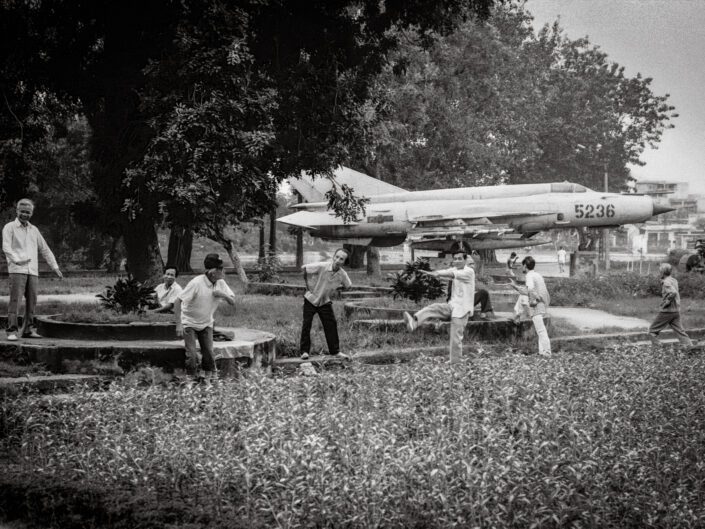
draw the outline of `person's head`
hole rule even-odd
[[[515,259],[517,256],[516,252],[511,252],[510,257],[511,259]]]
[[[33,201],[27,198],[23,198],[17,202],[17,216],[21,223],[25,224],[29,221],[33,214],[34,209],[34,205]]]
[[[211,253],[207,254],[204,260],[204,267],[206,271],[206,274],[212,282],[216,281],[223,278],[224,274],[224,270],[223,261],[217,253]]]
[[[668,263],[661,263],[659,267],[659,272],[661,277],[663,278],[671,275],[672,271],[672,266]]]
[[[172,285],[178,275],[178,270],[176,266],[171,265],[167,265],[165,268],[163,278],[165,285],[168,287]]]
[[[565,249],[564,248],[562,245],[558,248],[561,250]]]
[[[464,268],[466,266],[470,266],[474,265],[474,261],[473,257],[468,255],[465,251],[459,250],[452,253],[452,263],[455,268],[460,269]]]
[[[534,270],[535,266],[535,261],[533,257],[529,256],[527,256],[522,260],[522,264],[525,269],[530,270]]]
[[[338,270],[346,261],[349,255],[347,250],[343,248],[338,248],[335,252],[332,261],[334,270]]]

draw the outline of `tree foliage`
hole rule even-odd
[[[252,0],[235,4],[218,0],[190,2],[163,0],[141,4],[137,13],[132,4],[122,2],[50,0],[19,0],[0,4],[0,31],[4,40],[1,73],[3,97],[12,103],[19,95],[47,91],[79,103],[92,128],[92,179],[104,216],[119,220],[114,227],[123,235],[130,269],[140,279],[160,274],[161,261],[154,226],[159,222],[193,224],[196,231],[209,231],[203,226],[240,221],[272,206],[276,183],[305,171],[323,175],[348,158],[374,121],[374,115],[364,111],[371,84],[391,51],[398,46],[403,28],[416,26],[421,42],[428,44],[437,35],[447,34],[473,12],[486,17],[493,0],[458,0],[387,2]]]
[[[628,175],[628,164],[640,164],[640,156],[646,146],[655,147],[675,114],[666,97],[652,94],[650,78],[625,76],[624,69],[586,39],[569,40],[557,23],[534,32],[531,16],[521,3],[499,5],[488,21],[470,20],[426,49],[413,31],[403,31],[406,40],[379,78],[370,104],[382,118],[369,133],[366,151],[354,153],[356,161],[374,175],[398,185],[419,189],[438,187],[569,180],[601,189],[605,167],[613,177],[609,186],[617,190]]]

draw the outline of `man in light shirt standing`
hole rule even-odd
[[[529,311],[538,339],[538,354],[542,356],[551,357],[551,345],[547,330],[545,326],[544,317],[547,313],[547,309],[550,304],[550,297],[543,278],[539,273],[534,270],[536,262],[532,256],[526,256],[522,262],[522,269],[525,275],[525,285],[521,285],[517,284],[516,280],[512,279],[512,287],[522,295],[528,296],[529,307]]]
[[[10,299],[8,307],[8,316],[7,339],[15,342],[19,336],[27,338],[42,338],[37,332],[34,323],[34,311],[36,306],[38,282],[38,253],[41,252],[43,257],[58,277],[64,278],[53,254],[38,229],[29,222],[34,210],[34,204],[31,200],[24,198],[17,203],[17,219],[6,224],[3,229],[3,241],[2,245],[8,264]],[[20,299],[24,295],[25,299],[25,313],[21,331],[18,331],[18,310]]]
[[[563,246],[560,246],[560,247],[557,253],[559,268],[559,273],[563,273],[565,268],[566,261],[566,257],[567,253]]]
[[[216,378],[216,368],[213,347],[213,336],[214,314],[221,299],[234,307],[235,301],[234,294],[224,280],[224,271],[223,262],[217,254],[211,253],[206,256],[204,260],[205,273],[194,277],[187,285],[175,300],[174,307],[177,336],[184,336],[186,355],[186,369],[199,378],[203,378],[207,383]],[[197,342],[200,346],[200,358],[199,358]]]
[[[330,295],[337,289],[349,289],[352,285],[350,279],[342,267],[348,256],[348,252],[341,247],[334,254],[332,261],[313,263],[302,266],[306,288],[304,296],[303,319],[300,343],[300,350],[301,358],[305,360],[309,358],[311,344],[310,333],[314,315],[318,314],[321,321],[326,339],[329,354],[335,356],[340,355],[337,322],[333,309]],[[309,283],[308,273],[317,274],[316,281],[312,289]]]
[[[450,298],[446,303],[434,303],[424,308],[412,315],[407,312],[403,313],[408,330],[413,332],[422,323],[429,319],[436,319],[444,321],[450,321],[450,343],[449,347],[451,364],[458,362],[462,354],[462,343],[465,329],[469,317],[473,315],[475,296],[475,272],[473,268],[474,262],[473,258],[463,251],[455,251],[453,255],[452,268],[430,272],[419,270],[420,273],[453,280]]]

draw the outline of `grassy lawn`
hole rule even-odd
[[[111,523],[97,526],[129,526],[212,528],[257,527],[702,527],[705,523],[705,357],[621,345],[598,354],[566,353],[548,360],[536,356],[480,354],[452,369],[439,359],[425,358],[409,364],[374,368],[354,365],[344,371],[315,377],[273,378],[251,373],[243,379],[211,388],[179,387],[140,389],[117,385],[105,393],[78,393],[70,399],[52,400],[25,397],[2,402],[2,450],[8,457],[3,483],[18,481],[48,493],[46,501],[33,507],[34,515],[78,512],[84,517],[109,513]],[[90,510],[80,504],[85,495],[88,490]],[[0,498],[5,509],[10,497]]]

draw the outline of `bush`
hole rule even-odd
[[[113,286],[106,286],[106,293],[97,295],[103,305],[104,306],[118,313],[126,314],[131,313],[143,314],[154,300],[154,290],[151,285],[144,284],[138,281],[130,274],[126,277],[120,277]]]
[[[279,272],[281,269],[281,264],[276,252],[267,251],[265,257],[259,259],[257,268],[258,280],[261,282],[270,282],[279,280]]]
[[[424,299],[434,300],[444,294],[444,288],[442,282],[434,277],[419,273],[420,270],[431,271],[430,266],[427,260],[420,258],[413,263],[407,263],[403,272],[395,274],[391,280],[392,294],[395,299],[400,298],[409,299],[417,303]]]

